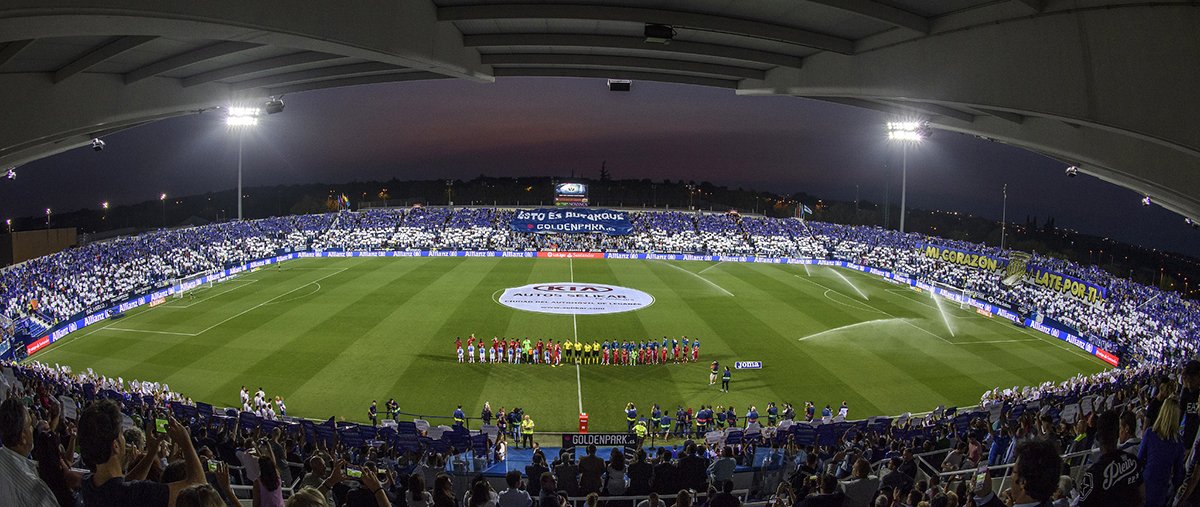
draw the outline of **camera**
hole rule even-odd
[[[98,152],[103,150],[105,148],[106,144],[104,141],[98,138],[93,138],[91,142],[91,146],[93,150]]]

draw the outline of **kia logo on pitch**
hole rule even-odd
[[[613,290],[612,288],[608,287],[588,285],[573,285],[567,284],[565,285],[543,285],[535,286],[534,290],[550,292],[609,292]]]

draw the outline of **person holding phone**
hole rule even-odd
[[[181,490],[193,485],[205,484],[204,471],[192,443],[189,431],[177,421],[168,415],[167,434],[180,450],[184,461],[185,479],[166,484],[142,480],[127,480],[123,460],[125,444],[121,424],[121,409],[113,400],[104,400],[92,404],[82,411],[78,425],[78,438],[83,460],[93,470],[84,477],[81,493],[85,504],[90,507],[115,507],[133,505],[152,507],[163,507],[173,505]],[[148,453],[128,472],[131,477],[144,477],[150,461],[154,459],[153,453]]]

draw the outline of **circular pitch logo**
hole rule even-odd
[[[640,290],[624,287],[593,283],[573,282],[558,282],[556,283],[540,283],[505,289],[498,299],[499,303],[515,309],[544,313],[589,315],[624,312],[636,310],[650,306],[655,301],[652,296]]]

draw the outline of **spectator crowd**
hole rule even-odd
[[[1001,284],[1005,274],[928,257],[920,247],[931,244],[1003,259],[1009,253],[990,246],[868,227],[727,214],[656,211],[631,212],[632,233],[623,237],[598,234],[532,234],[509,230],[514,210],[487,208],[414,208],[405,210],[384,209],[272,218],[160,231],[88,244],[12,266],[0,271],[0,314],[16,323],[12,328],[41,332],[55,324],[190,277],[290,251],[329,250],[487,250],[510,251],[551,250],[739,255],[842,260],[904,274],[925,282],[954,287],[971,296],[1033,315],[1048,317],[1069,326],[1097,346],[1134,362],[1175,362],[1196,352],[1196,342],[1200,335],[1200,308],[1182,299],[1178,293],[1159,290],[1108,274],[1103,270],[1033,253],[1029,263],[1105,289],[1108,297],[1090,304],[1037,284]]]
[[[565,507],[566,498],[586,498],[593,505],[609,497],[675,498],[675,505],[739,504],[745,499],[774,505],[903,506],[993,506],[1048,502],[1058,505],[1172,505],[1176,498],[1190,504],[1198,478],[1200,416],[1193,409],[1200,394],[1200,361],[1192,360],[1181,366],[1143,366],[1076,377],[1064,382],[999,391],[971,409],[940,408],[930,413],[849,421],[844,403],[836,416],[828,405],[819,413],[811,401],[799,412],[788,403],[768,402],[762,413],[754,406],[741,415],[732,407],[677,408],[675,428],[645,427],[664,413],[657,404],[642,418],[633,404],[625,406],[640,444],[628,453],[616,448],[603,460],[595,447],[557,454],[552,461],[533,439],[532,418],[519,409],[492,413],[488,403],[481,414],[485,427],[471,433],[481,444],[460,448],[438,447],[424,428],[415,446],[384,430],[367,440],[351,438],[358,428],[338,423],[327,437],[287,416],[272,424],[194,402],[161,384],[108,378],[90,371],[76,374],[64,367],[2,363],[0,384],[5,400],[0,406],[0,504],[17,506],[230,505],[239,494],[259,505],[425,505],[468,506],[499,505],[502,497],[516,505]],[[530,466],[506,473],[507,489],[498,493],[469,461],[487,465],[502,459],[508,436],[521,437],[533,451]],[[745,491],[733,496],[736,474],[754,471]],[[647,446],[645,430],[661,440]],[[501,431],[491,432],[493,417]]]

